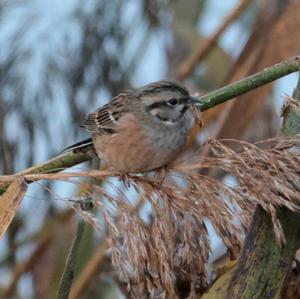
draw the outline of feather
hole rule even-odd
[[[117,125],[120,118],[128,111],[126,106],[127,101],[131,99],[132,91],[129,90],[122,93],[116,97],[109,103],[101,107],[95,111],[89,114],[83,122],[81,126],[94,133],[103,134],[112,134],[116,132]]]
[[[93,146],[92,138],[89,138],[84,140],[71,145],[61,151],[60,154],[67,152],[72,151],[76,152],[78,150],[82,151],[80,152],[87,150],[94,147]]]

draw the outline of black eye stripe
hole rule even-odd
[[[166,103],[171,100],[173,99],[169,99],[169,100],[166,101],[166,100],[158,102],[156,102],[148,106],[147,105],[147,110],[151,110],[156,108],[166,106],[171,107]],[[186,98],[179,98],[181,99],[176,99],[178,103],[176,104],[184,104],[188,102],[188,99]]]

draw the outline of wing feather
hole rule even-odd
[[[82,122],[82,126],[88,130],[94,133],[103,134],[112,134],[116,132],[117,123],[124,113],[126,113],[128,108],[126,104],[131,97],[132,91],[129,90],[122,93],[116,97],[109,103],[101,107],[95,111],[87,115],[87,118]]]

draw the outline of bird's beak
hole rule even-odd
[[[202,105],[203,103],[203,101],[198,97],[194,96],[190,96],[189,99],[189,103],[191,104],[198,105]]]

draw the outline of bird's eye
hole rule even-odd
[[[178,100],[174,98],[172,99],[171,99],[167,102],[167,106],[168,105],[172,107],[176,106],[178,104]]]

